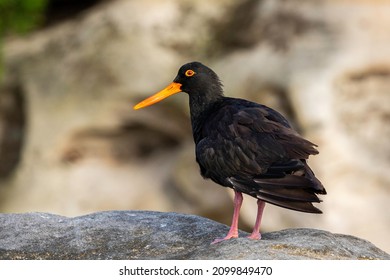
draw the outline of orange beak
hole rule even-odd
[[[181,88],[182,84],[174,82],[170,84],[164,89],[150,97],[142,101],[133,107],[136,110],[149,106],[158,102],[174,94],[181,92]]]

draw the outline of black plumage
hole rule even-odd
[[[189,94],[190,111],[193,135],[196,148],[196,159],[200,167],[201,174],[205,178],[209,178],[218,184],[235,190],[235,208],[231,230],[225,238],[216,240],[216,242],[238,236],[238,215],[242,200],[241,192],[258,199],[259,210],[254,231],[250,237],[254,239],[260,238],[259,229],[263,210],[265,202],[293,210],[312,213],[322,213],[311,203],[317,203],[321,201],[316,194],[326,194],[325,189],[309,167],[306,161],[310,155],[318,154],[316,145],[300,136],[280,113],[264,105],[237,98],[230,98],[223,95],[222,85],[217,75],[209,68],[198,62],[192,62],[182,66],[172,84],[162,91],[135,106],[138,109],[152,104],[172,94],[183,91]]]

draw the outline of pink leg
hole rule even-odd
[[[234,210],[231,227],[227,235],[223,238],[218,238],[214,240],[211,244],[215,244],[220,242],[226,240],[233,238],[237,238],[238,236],[238,226],[239,214],[241,206],[243,201],[243,197],[241,192],[235,191],[234,202]]]
[[[265,206],[265,202],[261,200],[257,200],[258,210],[255,225],[251,234],[248,238],[258,240],[256,239],[261,239],[260,228],[263,212]]]

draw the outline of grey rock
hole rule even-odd
[[[211,245],[210,241],[225,234],[229,227],[198,216],[168,212],[134,211],[107,211],[71,218],[45,213],[0,214],[0,259],[390,259],[390,255],[379,249],[369,242],[349,235],[335,234],[325,231],[313,229],[290,229],[262,234],[264,239],[257,241],[240,238]],[[246,236],[245,232],[240,232],[240,236]]]

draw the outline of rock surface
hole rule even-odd
[[[379,249],[369,242],[352,236],[331,233],[326,231],[311,229],[291,229],[263,234],[263,240],[257,241],[241,238],[210,245],[210,241],[227,233],[228,227],[208,219],[197,216],[171,213],[140,211],[108,211],[71,218],[44,213],[0,214],[0,259],[288,259],[390,259],[390,255]],[[242,237],[247,233],[240,232]]]

